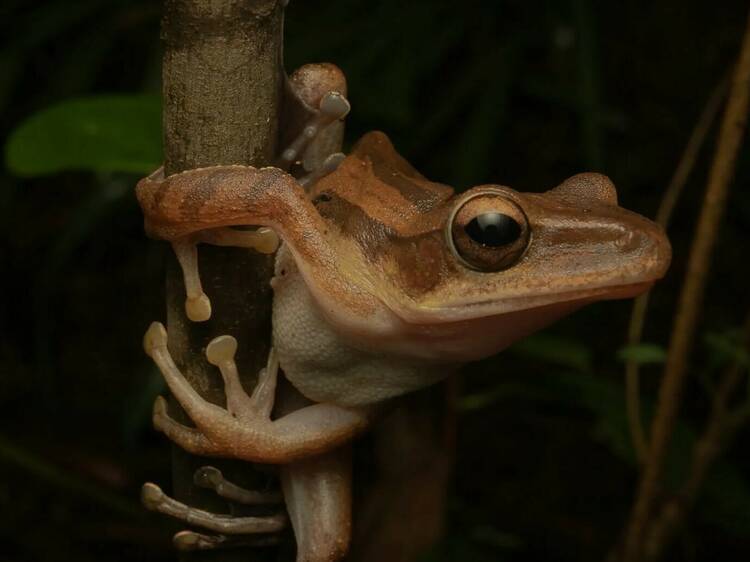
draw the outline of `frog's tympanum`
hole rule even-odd
[[[194,253],[197,242],[250,246],[273,251],[275,233],[280,239],[273,281],[273,351],[255,389],[248,396],[241,386],[233,359],[237,344],[233,337],[220,335],[205,349],[209,361],[220,369],[226,387],[226,409],[205,401],[190,385],[169,356],[165,327],[155,322],[145,335],[145,346],[195,427],[188,427],[169,417],[162,399],[155,404],[154,426],[190,453],[281,465],[283,493],[298,545],[298,562],[337,561],[347,550],[350,525],[350,476],[339,449],[368,428],[386,402],[441,380],[464,363],[488,357],[586,304],[605,299],[630,298],[646,291],[667,271],[671,248],[660,226],[618,206],[615,187],[607,177],[593,173],[578,174],[545,193],[522,193],[501,185],[480,185],[458,195],[448,186],[427,180],[396,152],[386,135],[375,131],[362,137],[347,157],[332,155],[347,103],[329,84],[344,79],[330,65],[307,67],[307,82],[297,74],[291,80],[302,106],[314,107],[277,167],[219,166],[187,171],[164,178],[160,171],[140,182],[137,191],[148,235],[172,241],[184,269],[189,317],[200,321],[210,314],[210,300],[202,291]],[[167,497],[155,485],[146,485],[143,496],[154,507],[221,533],[265,533],[278,529],[285,521],[233,519],[194,510]],[[278,371],[308,400],[305,406],[280,416],[272,416]],[[315,162],[310,176],[298,180],[283,169],[306,158]],[[217,545],[222,539],[190,532],[190,544]],[[265,227],[256,232],[230,229],[241,224]],[[220,474],[212,473],[217,490],[227,486]],[[315,68],[325,70],[327,78],[313,80]]]

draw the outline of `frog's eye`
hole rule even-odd
[[[480,271],[491,272],[503,270],[515,264],[523,254],[528,244],[530,230],[527,219],[522,209],[517,204],[502,193],[490,191],[478,193],[474,196],[462,202],[453,213],[448,228],[448,241],[457,257],[467,266]]]

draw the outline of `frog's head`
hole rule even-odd
[[[662,229],[650,220],[618,206],[615,187],[607,177],[599,174],[587,173],[574,176],[552,190],[542,194],[520,193],[504,186],[488,185],[476,187],[452,199],[448,205],[441,235],[446,248],[442,258],[446,272],[443,280],[416,298],[415,320],[418,314],[451,320],[508,313],[564,303],[631,297],[643,292],[665,273],[670,261],[670,245]]]
[[[652,222],[618,206],[615,188],[604,175],[581,173],[546,193],[530,194],[495,185],[479,186],[456,196],[450,187],[428,181],[398,154],[382,132],[366,134],[336,171],[316,182],[309,194],[289,175],[276,168],[257,169],[243,166],[223,166],[193,170],[165,178],[158,172],[138,183],[138,196],[145,213],[147,229],[152,235],[172,241],[175,249],[185,246],[181,260],[187,284],[200,288],[194,245],[209,235],[203,231],[236,225],[261,225],[273,228],[284,240],[304,281],[331,325],[369,347],[389,345],[391,351],[431,358],[465,360],[486,356],[583,305],[597,300],[632,297],[646,290],[667,271],[671,248],[662,230]]]
[[[642,293],[666,273],[670,260],[670,245],[662,229],[652,221],[618,206],[615,187],[607,177],[593,173],[576,175],[546,193],[521,193],[499,185],[482,185],[455,196],[448,187],[429,182],[397,155],[384,135],[374,132],[364,137],[337,173],[315,187],[314,201],[321,215],[336,224],[342,242],[340,255],[350,254],[346,261],[362,285],[402,321],[400,337],[410,347],[424,335],[423,354],[468,359],[489,355],[585,304],[604,299],[629,298]],[[437,343],[440,349],[430,349],[430,343]]]

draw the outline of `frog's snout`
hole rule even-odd
[[[550,194],[558,197],[567,203],[584,206],[588,204],[603,205],[618,205],[617,191],[614,184],[606,175],[590,172],[577,174],[569,178],[559,185],[548,192]]]

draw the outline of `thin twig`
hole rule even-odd
[[[716,118],[727,91],[729,80],[725,77],[715,88],[707,101],[693,130],[678,164],[660,203],[655,221],[666,230],[674,208],[693,170],[701,149]],[[641,417],[639,363],[632,357],[626,361],[625,381],[627,413],[630,432],[639,465],[644,464],[648,448]],[[644,328],[650,293],[646,293],[634,301],[628,332],[628,344],[632,346],[640,343]]]
[[[664,461],[679,406],[690,347],[694,338],[696,322],[701,306],[710,266],[711,254],[717,238],[720,221],[724,211],[729,187],[746,124],[750,91],[750,19],[749,15],[738,62],[734,74],[730,92],[710,173],[702,210],[691,249],[685,282],[680,296],[656,411],[647,461],[625,537],[624,560],[634,562],[641,559],[644,533],[649,521],[660,483]]]
[[[745,375],[741,361],[738,357],[729,366],[722,377],[712,400],[711,412],[705,429],[693,448],[689,474],[680,492],[663,506],[648,530],[648,534],[644,543],[644,552],[646,560],[657,561],[676,533],[683,525],[712,466],[734,437],[737,431],[750,417],[750,409],[746,407],[730,410],[730,403]],[[750,349],[750,311],[744,322],[742,344],[745,349]]]

